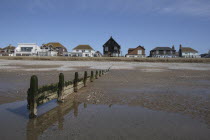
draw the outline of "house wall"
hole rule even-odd
[[[132,51],[132,52],[137,55],[138,54],[138,50],[141,50],[142,52],[143,53],[139,55],[145,55],[145,50],[142,48],[138,48]],[[128,52],[129,54],[129,51]]]
[[[103,46],[103,47],[104,56],[108,56],[111,57],[109,56],[116,57],[121,56],[120,46],[115,45],[117,46],[113,45],[108,45],[110,46]]]
[[[160,51],[156,50],[158,51],[150,51],[150,57],[163,58],[171,58],[178,57],[176,55],[176,51],[164,51],[158,50]]]
[[[18,44],[17,48],[15,50],[15,56],[37,56],[39,51],[40,51],[40,48],[37,44],[33,43],[21,43],[19,44]],[[20,49],[24,47],[25,47],[29,48],[27,47],[33,48],[29,51],[23,51]]]
[[[95,51],[93,50],[77,49],[79,50],[74,50],[71,52],[65,53],[64,56],[77,57],[94,57]]]
[[[56,51],[51,51],[47,49],[42,49],[38,52],[38,56],[57,56],[58,54],[58,52]]]
[[[187,58],[200,58],[199,54],[198,53],[186,52],[182,52],[182,57]]]

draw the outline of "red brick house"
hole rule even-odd
[[[128,54],[126,54],[126,57],[142,57],[142,58],[146,56],[145,54],[145,50],[144,46],[139,46],[135,48],[129,48],[128,50]]]

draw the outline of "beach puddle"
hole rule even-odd
[[[97,139],[122,140],[127,139],[136,140],[143,139],[150,140],[158,139],[162,140],[175,139],[186,139],[195,140],[199,139],[206,140],[210,138],[210,130],[208,125],[190,117],[179,114],[150,110],[139,106],[117,105],[99,105],[80,103],[73,100],[69,100],[62,104],[57,104],[55,100],[54,100],[38,108],[38,112],[39,116],[35,119],[28,120],[28,113],[26,107],[26,101],[5,104],[0,106],[0,110],[1,114],[0,119],[0,137],[5,140],[10,139],[24,139],[28,140],[47,139],[71,139],[84,140],[88,139],[92,140]]]

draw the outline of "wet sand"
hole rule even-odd
[[[188,64],[184,65],[180,64],[132,63],[104,63],[98,62],[85,64],[82,67],[78,66],[84,64],[75,62],[68,64],[62,69],[63,62],[58,66],[53,67],[51,63],[48,71],[41,71],[47,67],[38,66],[38,61],[36,66],[33,66],[33,71],[27,71],[31,67],[22,65],[28,65],[28,62],[22,62],[19,67],[23,68],[18,69],[13,68],[8,71],[4,68],[0,70],[0,78],[1,82],[0,87],[0,96],[1,100],[0,110],[1,114],[0,119],[1,126],[0,127],[0,137],[4,139],[79,139],[109,139],[113,140],[122,139],[132,139],[136,140],[141,139],[155,139],[166,140],[170,139],[191,140],[205,140],[209,139],[210,135],[210,64]],[[37,74],[40,81],[39,85],[47,84],[57,81],[59,72],[63,72],[67,79],[73,79],[74,71],[81,71],[108,67],[112,66],[110,72],[94,82],[89,84],[87,88],[82,88],[79,92],[66,99],[64,104],[57,104],[55,100],[39,107],[38,111],[39,117],[33,120],[28,120],[28,112],[26,109],[26,101],[22,101],[6,104],[2,103],[24,100],[26,96],[25,92],[29,85],[30,75]],[[4,65],[11,65],[15,62],[4,62]],[[18,93],[14,91],[23,91]],[[57,68],[53,70],[50,68]],[[9,86],[11,83],[13,87]]]
[[[128,139],[133,140],[143,139],[152,140],[156,139],[161,140],[177,139],[182,140],[208,140],[210,135],[208,126],[206,124],[199,121],[188,116],[181,115],[176,113],[170,113],[162,111],[157,111],[144,108],[139,106],[119,105],[101,105],[87,104],[75,102],[65,102],[65,105],[59,105],[55,107],[56,102],[52,102],[47,105],[39,108],[39,113],[44,112],[48,109],[54,107],[55,108],[39,116],[39,117],[33,120],[28,120],[26,116],[28,111],[25,109],[26,102],[22,102],[6,104],[1,106],[0,110],[2,114],[1,116],[4,120],[1,119],[0,135],[2,139],[6,140],[15,139],[19,140],[20,139],[34,140],[41,139],[67,139],[90,140],[95,140],[99,139],[106,140],[110,139],[115,140],[119,139],[124,140]]]

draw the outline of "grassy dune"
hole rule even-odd
[[[87,58],[81,57],[38,57],[20,56],[12,57],[4,56],[0,56],[0,59],[11,60],[41,60],[58,61],[116,61],[133,62],[166,62],[171,63],[169,62],[176,63],[210,63],[210,58],[135,58],[117,57],[85,57]]]

